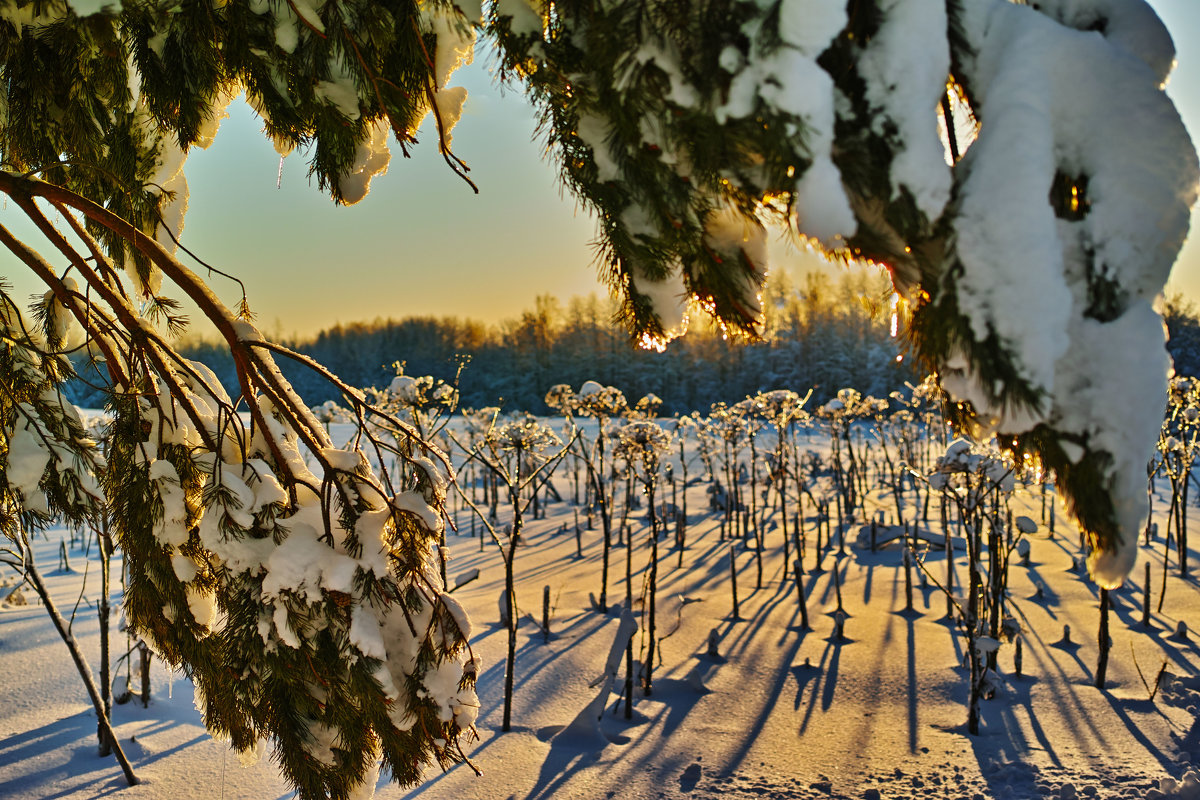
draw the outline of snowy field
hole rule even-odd
[[[1200,785],[1188,773],[1200,753],[1200,653],[1194,635],[1177,636],[1178,623],[1200,626],[1200,595],[1194,581],[1180,579],[1172,556],[1163,609],[1142,627],[1143,562],[1151,564],[1156,604],[1164,549],[1161,536],[1141,547],[1132,578],[1112,595],[1111,652],[1105,691],[1096,689],[1098,590],[1077,570],[1078,536],[1058,506],[1053,536],[1044,523],[1030,537],[1029,561],[1014,560],[1009,577],[1010,608],[1022,627],[1022,675],[1016,676],[1013,643],[999,649],[1002,690],[983,703],[981,735],[967,735],[965,641],[945,619],[947,599],[914,573],[913,611],[907,611],[901,546],[858,546],[862,520],[847,524],[844,553],[836,535],[816,566],[814,508],[805,505],[805,575],[811,630],[803,629],[795,580],[786,579],[778,519],[767,518],[762,588],[752,548],[734,544],[740,620],[732,617],[730,542],[722,540],[719,514],[709,510],[702,467],[691,465],[687,546],[681,558],[670,535],[660,541],[657,614],[661,658],[650,697],[637,690],[631,721],[624,718],[617,693],[610,696],[599,730],[565,729],[592,701],[619,624],[619,608],[602,615],[592,609],[589,595],[599,593],[602,536],[572,501],[569,469],[564,465],[553,480],[563,499],[545,504],[545,518],[529,520],[515,560],[520,611],[512,732],[500,733],[506,631],[498,619],[504,575],[499,549],[472,536],[468,511],[452,504],[461,532],[448,534],[450,582],[478,568],[479,577],[453,593],[471,613],[473,650],[481,657],[479,739],[466,750],[481,777],[463,764],[409,792],[381,782],[381,798],[936,798],[1200,798]],[[142,783],[128,788],[114,759],[97,756],[95,716],[65,647],[28,586],[0,607],[0,798],[291,798],[269,757],[249,767],[202,728],[189,681],[154,664],[149,706],[136,698],[115,707],[114,725]],[[71,548],[67,532],[54,531],[36,544],[39,563],[64,614],[75,608],[73,629],[95,669],[99,654],[96,600],[99,589],[97,548]],[[635,613],[643,613],[642,588],[649,550],[644,507],[630,513]],[[624,600],[625,546],[613,547],[609,600]],[[1040,493],[1018,490],[1013,512],[1043,521]],[[945,554],[934,547],[925,562],[935,578],[946,573]],[[1161,530],[1170,498],[1164,481],[1153,506]],[[553,606],[548,638],[540,627],[544,586]],[[845,615],[843,637],[835,635],[838,584]],[[1153,701],[1148,690],[1165,662],[1165,674]],[[56,569],[64,541],[71,569]],[[125,636],[114,632],[114,650],[125,653]],[[1,597],[13,592],[13,574],[7,573]],[[960,586],[966,555],[955,552]],[[893,501],[881,495],[870,500],[886,510]],[[124,688],[126,665],[121,663],[116,689]],[[813,438],[805,447],[824,448],[828,440]]]

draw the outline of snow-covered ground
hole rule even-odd
[[[637,691],[633,719],[626,721],[613,694],[601,724],[604,739],[558,733],[592,700],[619,623],[617,609],[604,616],[591,609],[589,595],[600,591],[600,529],[582,531],[582,557],[578,557],[566,467],[554,479],[565,501],[548,504],[545,519],[531,520],[516,559],[520,621],[512,732],[500,733],[506,633],[498,622],[504,570],[496,546],[473,539],[466,510],[459,514],[461,533],[449,535],[450,579],[478,568],[481,577],[455,592],[473,619],[472,647],[481,656],[479,740],[466,751],[483,776],[462,765],[408,792],[382,782],[379,798],[434,798],[974,798],[1161,797],[1200,798],[1200,785],[1185,777],[1200,754],[1200,652],[1194,639],[1174,636],[1179,620],[1200,627],[1200,594],[1194,581],[1168,576],[1164,611],[1142,628],[1142,561],[1152,563],[1155,602],[1161,579],[1163,539],[1141,549],[1131,581],[1114,593],[1107,690],[1095,689],[1098,590],[1074,568],[1079,539],[1059,507],[1054,537],[1042,526],[1032,537],[1030,564],[1011,567],[1011,606],[1023,629],[1023,676],[1015,677],[1012,644],[1001,647],[999,665],[1008,689],[984,704],[981,735],[966,734],[964,642],[944,620],[946,600],[934,587],[915,587],[915,612],[906,612],[901,550],[893,545],[873,553],[850,545],[859,527],[851,528],[843,557],[834,546],[823,557],[824,572],[813,572],[813,518],[809,506],[805,585],[813,629],[802,630],[795,581],[782,579],[781,532],[769,522],[762,588],[751,550],[735,547],[741,620],[732,620],[728,542],[721,541],[717,515],[708,512],[704,484],[694,480],[687,495],[691,524],[682,568],[671,536],[660,542],[658,621],[662,662],[648,697]],[[96,719],[66,649],[27,586],[28,605],[0,604],[0,798],[286,798],[293,795],[268,758],[248,768],[202,728],[188,680],[155,667],[150,706],[135,701],[114,707],[115,728],[143,783],[127,788],[115,760],[96,755]],[[55,570],[63,532],[54,531],[36,545],[40,564],[64,613],[77,606],[73,628],[94,668],[98,666],[98,552],[69,551],[71,572]],[[634,514],[634,595],[640,597],[648,550],[642,510]],[[626,548],[615,547],[609,598],[623,601]],[[834,636],[837,570],[846,614],[844,640]],[[539,626],[544,586],[549,586],[553,612],[548,642]],[[1152,702],[1137,669],[1151,684],[1165,660],[1168,677]],[[1040,519],[1040,497],[1018,499],[1018,512]],[[934,576],[946,570],[942,554],[927,559]],[[719,655],[706,654],[714,630]],[[124,636],[114,632],[114,646],[124,653]],[[1164,487],[1154,509],[1166,511]],[[1074,645],[1061,642],[1069,624]]]

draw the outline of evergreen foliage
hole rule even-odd
[[[687,4],[664,0],[550,3],[502,0],[491,5],[487,28],[499,41],[505,71],[523,84],[541,111],[545,136],[567,184],[600,218],[602,256],[634,337],[655,342],[678,334],[698,307],[738,333],[754,334],[765,264],[763,219],[779,219],[836,255],[884,263],[912,307],[910,333],[915,350],[954,397],[960,425],[997,434],[1016,452],[1039,456],[1056,474],[1093,547],[1092,573],[1105,587],[1119,584],[1132,563],[1133,545],[1146,508],[1138,490],[1141,466],[1150,454],[1167,382],[1159,319],[1151,306],[1183,241],[1200,171],[1190,140],[1163,89],[1173,63],[1170,37],[1144,0],[1091,4],[1049,0],[849,0],[845,3],[727,0]],[[1154,399],[1133,400],[1120,386],[1133,369],[1153,389]],[[1119,84],[1126,110],[1114,113],[1109,99]],[[1084,352],[1092,362],[1086,376],[1078,365]]]
[[[1200,167],[1178,115],[1162,90],[1174,61],[1171,39],[1144,0],[1009,2],[1005,0],[495,0],[484,9],[472,0],[194,0],[176,5],[139,0],[0,0],[0,192],[40,230],[61,268],[0,225],[0,244],[49,288],[30,326],[2,287],[3,528],[10,537],[55,517],[78,519],[105,501],[131,564],[130,624],[196,678],[210,727],[242,749],[270,737],[281,766],[302,797],[345,797],[373,780],[377,755],[403,785],[418,780],[422,765],[459,758],[458,738],[472,723],[474,662],[465,648],[466,622],[443,591],[431,548],[441,531],[447,474],[438,453],[394,418],[386,442],[366,422],[381,412],[311,359],[265,340],[240,309],[226,309],[175,253],[188,197],[182,168],[188,148],[211,142],[224,105],[243,90],[281,153],[303,146],[318,184],[340,203],[358,202],[390,161],[389,138],[407,155],[422,117],[434,115],[440,156],[463,179],[466,167],[449,149],[466,93],[447,84],[481,31],[497,45],[503,72],[529,91],[566,186],[598,213],[602,261],[634,339],[657,345],[703,313],[731,332],[756,336],[766,261],[764,220],[777,219],[836,254],[884,263],[912,307],[912,345],[956,399],[963,423],[999,432],[1052,467],[1092,542],[1092,574],[1107,587],[1124,578],[1145,512],[1144,467],[1158,434],[1168,371],[1159,316],[1151,306],[1185,237]],[[113,413],[112,458],[102,464],[62,400],[63,353],[85,345],[102,367]],[[275,356],[301,364],[355,400],[364,450],[338,451],[282,373]],[[215,326],[235,365],[236,399],[201,364],[182,358],[163,332],[184,325],[163,282],[188,296]]]
[[[477,707],[466,617],[445,592],[434,558],[449,474],[443,457],[402,422],[356,398],[363,425],[363,450],[339,450],[281,373],[273,354],[295,359],[349,392],[320,366],[266,342],[243,314],[226,309],[173,253],[186,201],[182,149],[212,137],[219,99],[244,86],[272,120],[267,128],[284,146],[311,142],[319,126],[328,132],[313,148],[314,172],[337,199],[349,202],[379,169],[378,119],[401,127],[428,107],[437,85],[422,40],[440,23],[439,10],[371,3],[327,7],[323,21],[304,5],[191,4],[175,9],[139,2],[82,16],[68,3],[0,4],[0,46],[6,78],[0,141],[7,171],[0,173],[0,189],[37,227],[68,266],[63,272],[1,226],[0,242],[50,288],[30,324],[2,286],[4,354],[0,382],[11,391],[1,410],[4,534],[17,539],[53,519],[80,520],[106,503],[130,569],[126,611],[131,629],[193,679],[205,723],[243,752],[267,739],[284,774],[304,798],[347,797],[373,787],[382,765],[402,786],[417,783],[425,766],[461,760],[460,737],[471,730]],[[200,307],[233,357],[236,402],[206,367],[179,355],[156,321],[173,331],[183,326],[174,301],[161,292],[164,277]],[[69,369],[63,354],[84,345],[101,368],[112,418],[105,463],[58,390]],[[352,53],[365,75],[397,59],[414,65],[429,94],[413,106],[412,92],[393,91],[396,101],[358,111],[345,102],[347,59]],[[287,23],[313,33],[303,44],[288,38]],[[372,433],[368,420],[387,422],[387,441]]]

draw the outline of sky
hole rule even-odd
[[[562,298],[605,292],[594,265],[595,222],[558,185],[556,172],[535,135],[535,115],[517,88],[500,89],[491,76],[487,57],[455,73],[450,83],[467,87],[469,94],[463,118],[454,132],[453,150],[470,165],[478,196],[449,170],[437,153],[433,136],[426,129],[407,160],[394,145],[390,172],[375,179],[369,197],[353,207],[337,207],[309,181],[301,152],[280,160],[245,103],[237,100],[210,150],[192,150],[186,166],[191,195],[182,242],[213,266],[242,278],[260,326],[272,335],[307,336],[337,323],[420,315],[470,317],[488,322],[517,317],[542,293]],[[1167,88],[1194,138],[1200,130],[1200,0],[1150,0],[1174,36],[1179,62]],[[1168,288],[1200,302],[1200,236],[1193,234],[1177,263]],[[817,258],[796,250],[780,238],[772,249],[773,260],[801,269],[820,265]],[[213,276],[213,289],[232,306],[241,294],[231,281]],[[1193,232],[1200,228],[1200,212],[1193,212]]]

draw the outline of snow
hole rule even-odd
[[[510,29],[513,34],[521,36],[540,36],[543,28],[543,21],[537,0],[495,0],[494,7],[497,18],[508,17]]]
[[[976,343],[995,337],[1012,356],[1014,369],[1040,399],[1026,407],[998,407],[993,400],[1005,387],[983,385],[961,353],[951,356],[944,385],[958,400],[969,400],[988,426],[1007,433],[1027,432],[1043,421],[1077,440],[1063,449],[1106,453],[1111,459],[1103,474],[1116,503],[1124,543],[1092,560],[1105,585],[1115,585],[1132,562],[1132,547],[1146,513],[1142,467],[1157,437],[1167,373],[1161,322],[1152,308],[1186,236],[1200,176],[1195,151],[1174,107],[1161,89],[1165,76],[1163,60],[1148,52],[1148,41],[1173,53],[1159,23],[1150,20],[1141,1],[1078,4],[1069,0],[1046,0],[1035,9],[996,0],[965,5],[964,30],[975,51],[964,63],[982,128],[961,162],[955,246],[963,270],[956,287],[958,307],[969,321]],[[1058,218],[1049,197],[1056,174],[1079,182],[1079,217]],[[1083,25],[1111,16],[1110,38],[1059,24]],[[1095,285],[1111,286],[1112,302],[1097,308]]]
[[[410,490],[397,495],[395,499],[395,505],[398,510],[414,514],[419,518],[426,529],[433,531],[441,531],[443,522],[436,509],[430,506],[423,494],[414,490]]]
[[[965,177],[957,226],[959,253],[966,269],[958,296],[980,342],[992,331],[1014,349],[1018,367],[1034,386],[1053,391],[1055,364],[1069,346],[1068,321],[1080,315],[1086,300],[1084,276],[1067,272],[1075,239],[1094,250],[1097,270],[1140,299],[1157,296],[1187,232],[1190,205],[1195,202],[1198,172],[1195,153],[1172,105],[1144,70],[1113,56],[1101,37],[1064,29],[1028,9],[1002,2],[974,4],[966,18],[970,38],[981,45],[970,77],[980,100],[981,134],[964,159]],[[1051,182],[1057,170],[1089,177],[1090,210],[1065,243],[1048,200]],[[1121,113],[1113,115],[1108,98],[1121,97]]]
[[[463,87],[449,87],[449,80],[454,71],[473,62],[475,37],[473,29],[456,14],[448,11],[430,9],[423,13],[428,29],[436,35],[436,47],[433,57],[434,88],[433,101],[436,107],[442,139],[441,146],[448,149],[451,143],[453,129],[461,117],[467,97],[467,90]]]
[[[216,597],[210,592],[203,591],[193,586],[187,586],[186,595],[189,609],[197,624],[203,628],[211,628],[217,614]]]
[[[431,13],[427,19],[431,30],[437,37],[437,46],[434,58],[434,72],[437,88],[441,90],[447,87],[451,74],[460,67],[471,64],[474,56],[474,31],[452,13]]]
[[[176,242],[182,234],[188,203],[189,192],[183,168],[186,156],[173,136],[160,137],[158,158],[155,170],[150,179],[151,190],[160,193],[163,198],[159,207],[162,218],[156,239],[170,254],[175,254],[177,247]]]
[[[610,133],[608,121],[600,115],[581,113],[576,126],[576,134],[580,140],[592,150],[594,163],[597,169],[597,179],[602,182],[618,180],[621,174],[617,161],[613,156],[609,143]],[[631,229],[631,234],[642,232],[652,236],[657,233],[653,227],[646,229]],[[633,205],[631,207],[644,215],[639,206]]]
[[[213,104],[207,117],[198,131],[195,146],[206,150],[215,141],[221,122],[229,116],[227,109],[237,97],[240,92],[231,88],[217,97]]]
[[[556,607],[548,643],[526,614],[520,616],[513,732],[499,732],[505,644],[494,606],[505,577],[495,548],[480,550],[464,511],[447,537],[456,572],[478,569],[481,577],[442,599],[454,619],[473,618],[471,666],[480,676],[477,695],[457,689],[462,665],[431,674],[424,690],[445,714],[474,722],[482,739],[464,749],[483,777],[462,766],[428,772],[425,784],[409,791],[382,783],[380,798],[628,798],[638,800],[933,798],[1147,798],[1196,799],[1199,788],[1191,763],[1200,687],[1200,651],[1165,635],[1200,612],[1200,596],[1191,582],[1168,576],[1167,603],[1148,631],[1140,627],[1141,582],[1113,592],[1113,647],[1107,691],[1094,689],[1096,591],[1072,566],[1078,536],[1059,508],[1059,530],[1029,533],[1030,567],[1013,566],[1010,587],[1025,646],[1024,677],[1015,677],[1011,643],[999,642],[997,679],[1010,693],[983,703],[983,733],[966,736],[961,640],[939,619],[946,603],[938,592],[914,587],[915,614],[904,614],[901,548],[883,547],[876,553],[851,546],[858,529],[848,531],[846,557],[826,553],[823,573],[808,572],[804,579],[813,631],[800,631],[794,581],[783,581],[778,529],[767,525],[764,588],[756,590],[753,548],[735,548],[743,622],[729,619],[729,543],[720,541],[719,517],[705,512],[705,481],[689,487],[690,524],[683,568],[667,537],[659,548],[660,633],[681,622],[660,644],[662,665],[649,698],[638,693],[632,722],[625,722],[613,696],[595,701],[625,669],[621,635],[630,631],[639,654],[641,603],[603,615],[591,610],[587,596],[598,588],[600,529],[582,532],[583,558],[576,558],[571,503],[548,503],[545,519],[529,519],[516,560],[517,604],[524,613],[540,609],[542,587],[550,584]],[[129,799],[207,795],[235,800],[291,795],[270,758],[239,768],[242,756],[206,734],[194,709],[191,683],[154,662],[151,706],[133,702],[113,707],[117,732],[144,784],[125,788],[113,760],[96,756],[94,719],[61,643],[38,606],[0,606],[0,793],[18,800],[52,796],[77,800],[113,793]],[[349,634],[362,655],[378,658],[380,642],[397,642],[375,675],[394,699],[389,714],[408,726],[406,681],[417,659],[403,616],[373,620],[370,606],[357,606]],[[84,592],[73,627],[90,656],[97,649],[97,554],[69,548],[74,572],[51,572],[63,531],[34,542],[52,592],[66,609]],[[325,585],[330,559],[313,531],[290,533],[315,553],[295,560],[278,553],[271,569],[280,583]],[[338,732],[313,721],[312,757],[334,759]],[[1155,703],[1147,700],[1133,658],[1149,679],[1165,658],[1169,673]],[[282,604],[267,624],[283,642],[302,643]],[[845,608],[845,641],[832,638],[836,568]],[[1137,559],[1152,564],[1157,593],[1163,540],[1136,547]],[[1035,494],[1018,494],[1015,520],[1040,516]],[[633,553],[634,585],[640,588],[648,556],[640,543]],[[947,447],[946,457],[967,463],[974,453],[966,441]],[[1072,649],[1053,646],[1065,623],[1076,632]],[[1170,498],[1160,488],[1154,504],[1162,530]],[[925,556],[934,576],[945,573],[941,552]],[[802,517],[811,547],[815,515],[807,503]],[[821,440],[801,436],[800,445],[828,455]],[[430,621],[431,606],[412,614],[419,630]],[[720,656],[707,656],[709,633],[716,630]],[[635,532],[644,524],[644,507],[628,517]],[[164,481],[172,474],[163,461],[149,466]],[[1051,604],[1034,596],[1039,583],[1056,599]],[[204,614],[199,594],[189,608],[198,619]],[[623,580],[612,582],[609,595],[624,596]],[[567,465],[553,478],[562,490]],[[320,563],[319,574],[297,562]]]
[[[193,580],[198,573],[198,566],[194,560],[184,554],[176,552],[171,558],[172,568],[178,580],[182,583],[187,583]]]
[[[670,340],[685,333],[688,326],[688,313],[691,297],[683,278],[682,267],[677,267],[672,273],[661,280],[650,279],[640,267],[634,266],[631,289],[648,298],[663,330],[663,340]]]
[[[950,73],[950,53],[945,33],[948,24],[945,0],[886,0],[879,5],[884,18],[879,31],[873,36],[859,59],[859,70],[865,81],[867,99],[872,109],[872,129],[877,135],[889,139],[894,151],[890,172],[894,198],[905,187],[913,197],[920,211],[931,221],[938,219],[950,198],[951,176],[937,132],[938,108],[945,91],[945,77]]]
[[[442,604],[451,615],[455,623],[464,636],[469,639],[472,634],[473,629],[469,618],[466,611],[460,603],[448,593],[444,592],[440,594],[439,599]],[[478,577],[478,572],[471,577],[474,579]],[[464,582],[460,575],[459,584]]]
[[[52,289],[43,295],[42,305],[46,310],[50,328],[58,343],[57,350],[68,351],[78,348],[84,343],[86,336],[78,320],[65,304],[60,301]],[[69,275],[61,278],[63,289],[73,295],[79,293],[79,287],[75,279]]]
[[[356,450],[349,448],[335,448],[321,448],[320,453],[321,458],[330,465],[331,469],[347,472],[354,472],[362,463],[362,455]]]
[[[322,601],[322,589],[349,595],[353,592],[354,575],[357,565],[354,559],[338,552],[318,539],[317,532],[308,525],[293,525],[285,541],[272,549],[262,566],[265,572],[261,590],[265,598],[278,598],[287,593],[309,602]]]
[[[289,11],[294,11],[303,20],[305,24],[319,34],[325,34],[325,27],[318,13],[324,8],[325,0],[288,0],[285,6]]]
[[[51,454],[42,437],[46,435],[40,428],[36,411],[31,405],[22,403],[18,405],[20,416],[8,443],[7,462],[4,472],[9,486],[20,491],[27,501],[39,492],[38,487],[50,461]]]
[[[293,14],[287,13],[275,18],[275,43],[283,51],[290,54],[294,52],[299,42],[301,31],[301,26],[299,18]]]
[[[463,706],[463,699],[470,700],[475,698],[468,696],[460,698],[458,686],[463,674],[463,666],[456,662],[444,662],[436,670],[426,675],[424,682],[425,696],[432,700],[439,709],[439,718],[444,722],[450,722]],[[474,695],[473,691],[464,694]]]
[[[583,398],[601,394],[605,387],[599,383],[593,380],[588,380],[581,385],[578,394],[579,397]]]
[[[362,200],[369,193],[371,181],[376,177],[387,173],[390,162],[390,150],[388,144],[388,137],[391,131],[388,120],[380,117],[370,128],[370,134],[357,148],[356,157],[349,171],[340,175],[338,179],[339,187],[346,205],[352,205]]]
[[[381,634],[379,625],[373,613],[365,605],[356,605],[352,610],[349,634],[350,642],[366,657],[382,660],[386,658],[387,650]]]
[[[1170,34],[1151,6],[1143,0],[1031,0],[1030,6],[1066,25],[1081,30],[1096,30],[1111,43],[1143,61],[1153,70],[1160,87],[1164,87],[1175,64],[1175,48]]]
[[[670,86],[663,96],[669,103],[685,108],[695,107],[701,98],[692,83],[684,77],[681,67],[681,55],[675,43],[656,36],[644,39],[627,64],[628,74],[632,74],[636,67],[641,67],[652,63],[666,75]],[[650,144],[666,144],[662,137],[656,136],[646,142]],[[618,75],[615,82],[620,86],[628,85],[623,75]],[[643,126],[649,121],[643,118]]]
[[[854,233],[857,225],[832,157],[835,93],[832,79],[815,61],[846,24],[845,7],[840,4],[807,0],[791,0],[780,5],[779,31],[783,46],[766,49],[756,35],[748,59],[737,53],[723,53],[719,63],[732,77],[725,102],[714,111],[718,122],[752,115],[760,101],[776,112],[795,117],[812,163],[799,175],[793,191],[793,226],[803,236],[812,238],[833,249]]]
[[[434,98],[443,132],[443,139],[448,149],[452,141],[452,133],[453,129],[461,118],[467,97],[467,91],[465,87],[450,87],[441,89],[434,93]]]
[[[254,471],[254,476],[249,483],[254,494],[254,498],[247,510],[252,513],[256,513],[265,507],[272,504],[283,504],[287,503],[288,495],[267,463],[260,459],[253,459],[246,464]]]
[[[1111,324],[1081,319],[1072,338],[1080,343],[1069,358],[1066,371],[1069,381],[1062,389],[1073,401],[1062,411],[1062,424],[1068,429],[1090,433],[1092,446],[1114,455],[1112,495],[1124,539],[1116,552],[1097,552],[1089,561],[1089,568],[1102,585],[1116,585],[1131,569],[1137,550],[1137,536],[1143,530],[1147,512],[1145,468],[1154,450],[1161,425],[1161,414],[1147,398],[1165,397],[1171,360],[1162,346],[1165,338],[1163,323],[1148,301],[1141,301]],[[1119,387],[1137,387],[1134,392],[1120,391]],[[1097,364],[1104,364],[1105,372],[1094,372]],[[1092,365],[1087,370],[1078,365]]]
[[[330,80],[319,81],[314,89],[314,97],[331,105],[343,116],[349,120],[358,120],[361,115],[356,85],[353,76],[339,59],[331,60],[328,68]]]
[[[779,35],[783,41],[796,48],[807,57],[816,58],[828,47],[830,43],[845,27],[847,19],[845,6],[839,3],[830,3],[825,0],[785,0],[780,4],[779,17]]]
[[[795,188],[795,208],[792,225],[801,235],[814,239],[826,247],[834,248],[844,243],[845,239],[853,235],[858,226],[843,189],[840,174],[830,159],[822,158],[815,161],[804,173]]]

